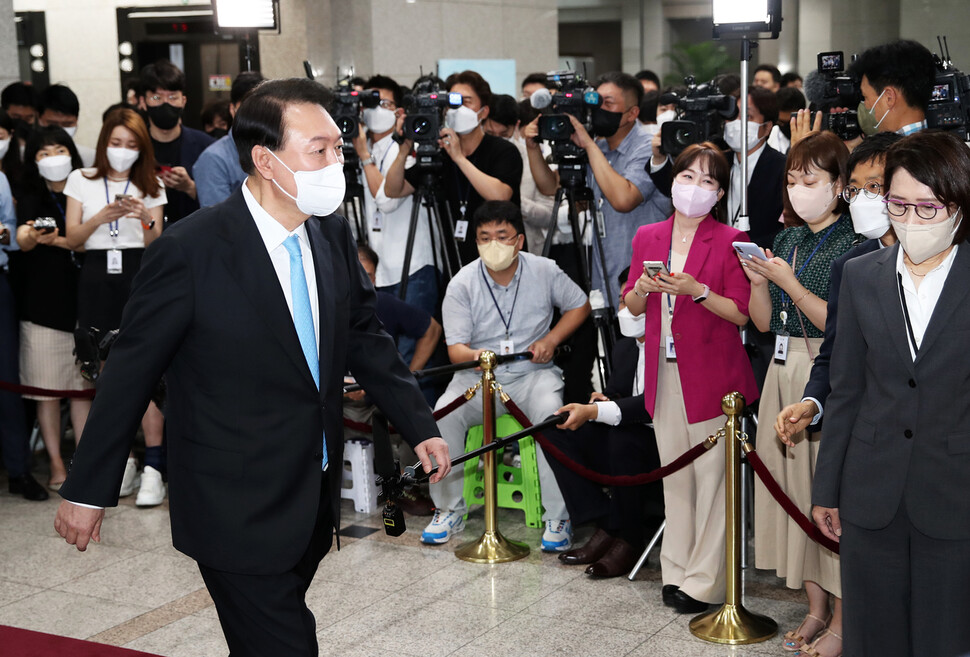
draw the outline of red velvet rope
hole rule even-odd
[[[811,539],[823,547],[837,554],[839,553],[839,544],[829,538],[801,512],[788,496],[784,493],[767,468],[756,451],[747,452],[747,459],[758,476],[769,492],[785,511]]]
[[[440,409],[434,411],[433,416],[436,421],[452,412],[470,400],[463,394],[458,397],[448,404]],[[373,429],[372,425],[355,421],[345,417],[343,421],[345,427],[365,433],[372,433]],[[388,430],[392,433],[396,433],[395,427],[390,426]]]
[[[90,399],[95,396],[95,389],[81,390],[55,390],[39,388],[31,386],[26,386],[0,381],[0,390],[11,392],[23,395],[29,395],[59,398],[69,398]]]
[[[559,449],[540,432],[536,432],[533,437],[542,447],[546,454],[550,455],[571,471],[587,479],[603,485],[612,486],[633,486],[642,485],[653,482],[675,473],[692,462],[708,450],[705,441],[693,447],[669,464],[647,473],[643,473],[635,475],[605,475],[587,468],[571,459]],[[524,428],[532,427],[532,423],[515,403],[510,398],[505,404],[507,410],[519,423]]]

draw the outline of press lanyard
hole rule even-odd
[[[910,316],[908,310],[908,306],[906,302],[901,273],[897,272],[898,288],[903,312],[909,338],[914,356],[918,353],[919,348],[917,344]]]
[[[119,232],[119,220],[116,220],[109,222],[109,233],[111,237],[117,239]],[[106,206],[111,203],[109,195],[107,176],[103,179],[106,197]],[[126,194],[130,184],[130,176],[126,182],[125,188],[122,194]]]
[[[838,221],[831,226],[799,269],[796,274],[796,278],[800,280],[801,275],[820,248],[828,239],[838,225]],[[793,250],[789,264],[794,268],[796,263],[797,255],[797,244]],[[786,292],[782,289],[781,294],[781,302],[786,308],[790,302]]]
[[[56,194],[53,192],[49,192],[52,200],[59,212],[62,219],[66,221],[64,208],[58,200]]]
[[[668,311],[668,317],[672,320],[674,309],[673,303],[671,300],[671,296],[669,293],[664,296],[666,296],[666,300]],[[668,249],[667,268],[668,274],[673,273],[671,272],[672,260],[672,245],[673,235],[672,233],[670,245]]]
[[[484,265],[481,265],[481,274],[486,288],[489,292],[490,296],[503,324],[506,328],[506,339],[510,339],[510,328],[521,280],[521,275],[516,283],[516,287],[510,312],[508,321],[505,320],[504,315],[495,297],[485,273]]]

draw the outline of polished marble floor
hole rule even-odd
[[[361,538],[342,537],[342,550],[330,553],[321,564],[307,599],[317,619],[320,654],[344,657],[561,655],[572,656],[705,656],[783,654],[780,638],[748,646],[732,647],[701,642],[689,633],[688,620],[660,604],[659,568],[654,554],[633,583],[624,578],[592,581],[578,567],[567,567],[535,547],[526,559],[508,564],[480,565],[459,561],[453,553],[456,544],[479,537],[484,526],[480,507],[472,514],[466,529],[453,543],[434,547],[421,547],[417,538],[427,519],[408,517],[409,531],[398,539],[384,535],[379,513],[359,514],[343,500],[343,523]],[[224,657],[228,652],[211,602],[194,562],[172,548],[167,506],[139,510],[130,496],[108,512],[102,531],[103,542],[79,554],[52,531],[58,496],[39,504],[8,495],[5,479],[0,475],[0,623],[175,657]],[[747,570],[746,608],[772,616],[784,631],[795,626],[807,610],[802,594],[782,588],[773,576]],[[537,546],[541,530],[526,527],[521,512],[500,510],[500,527],[505,536]],[[583,527],[577,539],[585,540],[591,530]]]

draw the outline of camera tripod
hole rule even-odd
[[[592,254],[598,261],[606,293],[604,301],[605,306],[592,310],[593,323],[602,341],[606,357],[601,356],[597,348],[595,355],[601,383],[604,387],[611,372],[610,355],[615,344],[614,321],[616,314],[613,295],[609,293],[610,287],[606,272],[605,254],[600,233],[600,221],[595,205],[593,192],[586,183],[587,164],[581,156],[563,156],[559,161],[560,186],[557,190],[552,210],[552,222],[543,246],[542,257],[549,257],[555,235],[559,229],[558,222],[559,211],[563,203],[567,204],[569,222],[572,235],[576,261],[579,265],[579,284],[585,292],[589,293],[594,289],[592,283],[592,261],[582,238],[587,229],[591,232]],[[578,207],[578,202],[587,202],[589,218],[581,228]]]
[[[355,232],[356,237],[359,243],[368,244],[368,228],[365,221],[366,214],[364,208],[364,188],[361,179],[360,160],[353,146],[343,145],[344,161],[344,173],[346,188],[343,204],[343,215],[350,220]]]

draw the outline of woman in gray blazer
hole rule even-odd
[[[970,149],[952,133],[923,132],[902,139],[888,151],[885,172],[887,209],[900,244],[846,262],[842,283],[836,337],[831,366],[832,391],[826,411],[826,437],[818,456],[813,491],[813,518],[824,533],[840,543],[844,610],[844,652],[852,656],[923,655],[950,657],[970,653],[970,599],[970,385],[970,358],[966,357],[970,333],[970,247],[964,243],[970,229],[964,210],[970,208]]]

